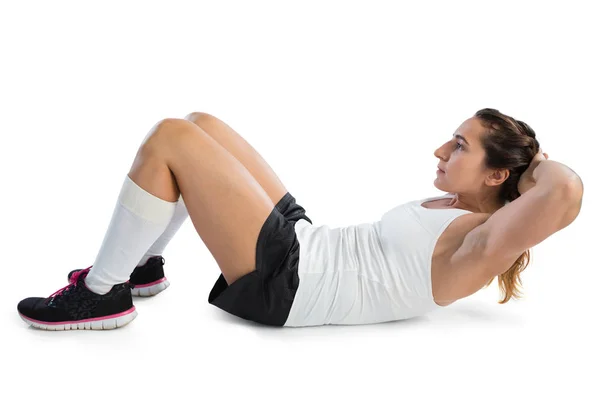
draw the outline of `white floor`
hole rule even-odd
[[[70,266],[61,267],[57,258],[27,270],[7,269],[7,282],[15,282],[2,293],[4,390],[20,399],[42,398],[50,395],[81,396],[89,399],[124,398],[203,398],[221,393],[224,398],[328,398],[479,398],[500,399],[512,392],[519,399],[551,396],[591,399],[596,387],[598,348],[597,310],[589,293],[597,286],[596,282],[578,278],[557,276],[558,268],[552,265],[533,267],[524,274],[526,299],[498,306],[496,284],[443,310],[410,320],[363,326],[328,326],[304,328],[272,328],[249,322],[230,315],[207,303],[207,296],[219,271],[206,250],[185,251],[186,241],[174,241],[165,258],[170,287],[156,297],[134,299],[138,317],[125,327],[109,331],[43,331],[27,327],[16,314],[16,303],[22,297],[50,294],[62,285]],[[554,288],[570,283],[578,285],[580,294],[571,290],[568,301]],[[187,223],[182,229],[192,234]]]

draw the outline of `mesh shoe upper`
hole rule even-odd
[[[89,268],[72,274],[72,282],[46,298],[32,297],[22,300],[17,307],[19,312],[26,317],[32,319],[44,322],[70,322],[103,317],[120,313],[130,310],[133,306],[131,292],[129,283],[125,283],[114,285],[111,291],[103,295],[97,294],[88,289],[84,281],[85,277],[89,271]]]
[[[161,256],[155,256],[150,258],[143,266],[136,267],[130,276],[129,282],[134,286],[138,285],[142,285],[154,282],[161,279],[165,277],[164,272],[164,267],[165,259]]]

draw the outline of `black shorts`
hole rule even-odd
[[[288,191],[275,206],[264,223],[258,236],[256,248],[256,270],[249,273],[239,278],[229,286],[221,273],[209,294],[208,302],[213,305],[241,318],[268,325],[283,326],[287,320],[299,283],[298,269],[299,257],[299,245],[294,228],[294,223],[302,218],[312,224],[311,220],[305,215],[305,209],[296,203],[295,199]]]

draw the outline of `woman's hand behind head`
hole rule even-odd
[[[522,195],[533,187],[536,183],[533,177],[533,172],[540,162],[548,159],[547,153],[543,153],[541,147],[539,152],[535,155],[526,171],[522,174],[518,183],[518,192]]]

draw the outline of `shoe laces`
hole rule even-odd
[[[59,289],[48,297],[48,298],[51,302],[54,298],[61,296],[67,292],[72,287],[78,286],[77,285],[80,275],[85,274],[87,274],[92,267],[91,265],[89,268],[83,269],[72,274],[71,278],[69,279],[70,283],[63,287],[64,288]]]

